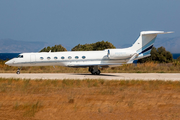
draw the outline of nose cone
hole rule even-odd
[[[14,62],[11,60],[10,60],[5,63],[5,64],[11,66]]]

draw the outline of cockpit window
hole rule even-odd
[[[18,58],[23,58],[23,55],[18,55],[17,59]]]

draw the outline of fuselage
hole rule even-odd
[[[95,65],[102,66],[107,66],[108,64],[117,66],[121,64],[122,63],[126,63],[129,58],[133,55],[134,51],[126,49],[105,49],[107,50],[99,51],[77,51],[59,52],[47,52],[29,53],[24,53],[20,54],[17,58],[14,58],[5,63],[12,66],[19,66],[17,67],[28,66],[53,66],[55,65],[73,67],[86,67]]]

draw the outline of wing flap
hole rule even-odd
[[[112,66],[116,65],[119,66],[123,64],[121,63],[96,63],[98,64],[94,63],[92,64],[69,64],[66,66],[71,67],[84,67],[97,66]]]

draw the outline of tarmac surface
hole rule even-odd
[[[97,79],[114,80],[167,80],[176,81],[180,81],[180,73],[103,73],[99,75],[92,75],[87,73],[83,74],[79,73],[22,73],[18,75],[19,74],[13,73],[0,73],[0,78],[12,78],[29,79],[53,79],[51,80],[56,79],[60,80],[65,79],[81,79],[79,80],[86,79]]]

